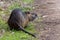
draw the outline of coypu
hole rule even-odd
[[[34,36],[32,37],[37,37],[35,35],[28,32],[24,29],[30,21],[33,21],[37,16],[37,14],[33,13],[28,12],[30,11],[22,12],[22,10],[17,8],[17,9],[12,10],[11,14],[8,20],[8,24],[10,28],[11,31],[13,29],[18,30],[22,30],[23,32],[28,33],[28,34]]]

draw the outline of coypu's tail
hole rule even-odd
[[[17,23],[16,24],[19,28],[17,29],[21,30],[26,33],[36,38],[37,37],[33,34],[27,31],[21,26]]]
[[[33,34],[28,32],[22,28],[20,27],[19,29],[28,34],[36,38],[37,37]]]

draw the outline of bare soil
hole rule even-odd
[[[35,0],[34,6],[36,6],[35,12],[39,15],[40,14],[43,20],[37,23],[36,25],[36,29],[38,33],[37,37],[38,37],[39,40],[60,40],[60,0]]]

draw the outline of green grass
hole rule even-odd
[[[21,31],[16,31],[16,30],[13,30],[11,31],[11,30],[9,30],[9,28],[6,22],[6,21],[2,20],[2,18],[0,17],[0,33],[2,36],[0,36],[0,40],[36,40],[37,39],[31,36],[31,35],[29,35]],[[26,30],[34,34],[36,32],[34,28],[34,24],[30,23],[29,24],[25,30]],[[2,31],[3,28],[5,32]],[[2,31],[2,32],[1,31]]]
[[[0,40],[38,40],[36,38],[32,37],[32,36],[25,33],[21,31],[11,30],[13,31],[9,30],[9,26],[8,26],[6,21],[2,19],[4,19],[2,16],[2,14],[6,14],[7,16],[5,17],[9,16],[10,11],[8,10],[13,10],[15,8],[19,8],[23,10],[24,11],[32,10],[32,7],[24,7],[23,9],[19,3],[15,3],[11,5],[10,5],[6,11],[3,11],[0,7],[0,32],[1,36],[0,34]],[[28,30],[26,31],[30,32],[34,34],[36,32],[34,28],[34,24],[33,23],[29,23],[28,27],[24,30]],[[21,0],[24,2],[28,3],[28,4],[33,2],[33,0],[28,0],[30,1],[26,0]],[[4,29],[3,31],[1,30]],[[4,31],[6,32],[3,32]]]
[[[8,31],[5,33],[4,34],[0,39],[1,40],[35,40],[35,39],[27,34],[24,33],[20,31],[16,31],[8,32]]]
[[[15,2],[9,6],[8,9],[8,10],[12,10],[16,8],[19,8],[23,10],[24,11],[28,11],[32,10],[32,7],[31,6],[27,7],[29,6],[24,7],[20,6],[22,5],[17,2]],[[28,0],[30,1],[26,0],[22,0],[22,2],[28,4],[32,4],[33,2],[33,0]]]
[[[22,0],[23,2],[28,4],[33,3],[34,0]]]

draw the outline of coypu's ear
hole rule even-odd
[[[30,13],[29,11],[27,11],[23,13],[27,14],[31,14]]]

